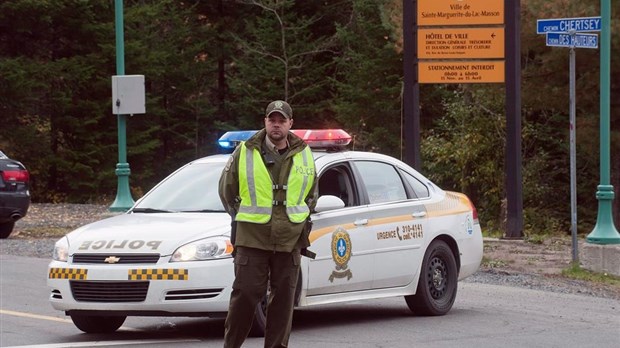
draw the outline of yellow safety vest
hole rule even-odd
[[[260,224],[264,224],[270,221],[272,213],[272,206],[279,203],[273,200],[275,186],[258,150],[249,151],[243,142],[240,149],[239,166],[239,193],[241,201],[235,220]],[[309,193],[315,178],[315,168],[311,150],[306,146],[303,150],[293,156],[293,164],[288,177],[287,184],[282,188],[286,190],[286,201],[282,202],[286,207],[286,211],[290,221],[294,223],[301,223],[308,217],[310,212],[305,200]]]

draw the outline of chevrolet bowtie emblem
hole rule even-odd
[[[120,261],[120,258],[115,256],[110,256],[106,258],[105,257],[104,262],[107,263],[112,264],[116,263]]]

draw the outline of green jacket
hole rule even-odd
[[[235,245],[282,252],[291,252],[294,248],[301,249],[309,246],[308,236],[304,233],[305,223],[294,223],[290,221],[286,211],[286,207],[282,205],[273,206],[272,218],[267,224],[258,224],[246,222],[237,222]],[[266,131],[263,129],[247,140],[245,144],[248,150],[258,149],[263,154],[269,154],[274,163],[267,166],[274,184],[281,185],[286,185],[293,160],[293,156],[301,151],[307,146],[303,140],[292,133],[288,135],[289,149],[282,155],[265,146]],[[219,185],[219,192],[220,198],[228,213],[234,216],[238,210],[239,184],[239,160],[240,146],[233,153],[220,178]],[[318,178],[315,177],[312,187],[305,201],[312,213],[315,207],[317,196],[316,187]],[[286,201],[286,191],[277,189],[274,193],[274,201]]]

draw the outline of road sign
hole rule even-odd
[[[548,32],[546,35],[546,46],[563,47],[588,48],[594,49],[598,48],[598,34],[593,34],[577,33],[573,35],[565,33],[557,33]]]
[[[440,1],[436,0],[418,0],[418,25],[423,26],[456,25],[502,24],[504,23],[504,0],[444,0]]]
[[[505,76],[505,65],[503,60],[499,61],[471,61],[449,62],[419,61],[418,65],[419,79],[419,83],[503,83]]]
[[[418,57],[422,59],[432,58],[436,59],[465,58],[504,58],[504,28],[491,27],[493,28],[422,28],[418,30]]]
[[[569,18],[553,19],[541,19],[537,20],[537,34],[543,34],[549,32],[556,32],[567,33],[572,31],[577,32],[586,32],[601,31],[601,16],[596,17]]]

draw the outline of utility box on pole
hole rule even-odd
[[[119,76],[112,76],[112,110],[114,115],[122,115],[145,114],[145,80],[144,75],[121,75]]]

